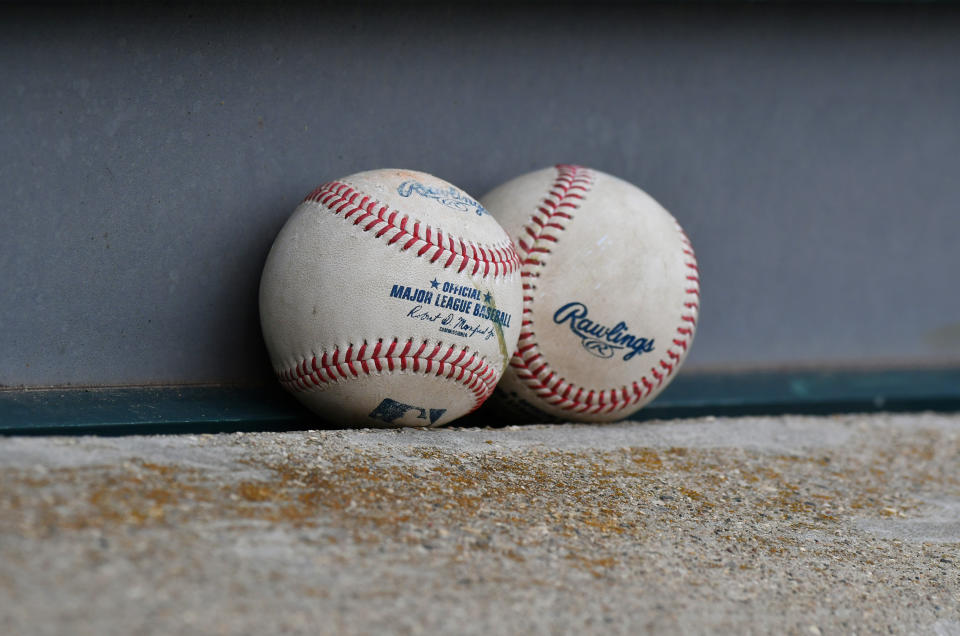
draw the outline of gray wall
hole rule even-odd
[[[703,274],[703,317],[689,366],[815,363],[960,362],[960,245],[960,10],[942,6],[806,5],[611,6],[591,11],[545,4],[518,10],[501,7],[295,8],[178,8],[161,11],[0,8],[0,196],[0,385],[260,381],[269,370],[259,334],[256,293],[260,268],[273,237],[298,200],[320,182],[374,167],[407,167],[432,172],[478,195],[514,175],[560,161],[582,163],[638,183],[678,217],[696,246]]]

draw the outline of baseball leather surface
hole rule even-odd
[[[282,384],[307,406],[335,424],[359,426],[440,426],[476,408],[491,394],[514,349],[520,329],[521,285],[518,256],[507,234],[477,201],[451,184],[430,175],[406,170],[377,170],[357,174],[320,186],[301,203],[278,235],[265,263],[260,289],[261,324],[274,369]]]
[[[623,419],[655,398],[674,377],[690,349],[699,314],[699,275],[692,246],[675,219],[645,192],[627,182],[601,172],[577,166],[562,165],[521,176],[493,190],[480,200],[514,239],[521,259],[524,292],[521,329],[517,350],[497,390],[495,402],[528,419],[604,421]]]

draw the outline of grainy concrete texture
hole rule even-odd
[[[617,633],[960,634],[960,415],[903,415],[713,419],[603,425],[536,426],[490,429],[317,431],[259,434],[101,438],[0,438],[0,634],[543,633]]]

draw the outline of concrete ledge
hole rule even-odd
[[[321,431],[187,436],[0,438],[0,584],[7,601],[0,606],[0,627],[5,634],[237,633],[638,633],[960,633],[960,415],[925,414],[715,418],[592,426],[536,426],[487,429]]]

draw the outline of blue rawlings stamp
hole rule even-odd
[[[432,199],[444,206],[458,211],[467,212],[473,211],[480,217],[488,211],[478,202],[452,186],[444,188],[436,188],[427,186],[417,181],[407,180],[400,184],[397,191],[400,196],[409,197],[415,193],[421,196]]]
[[[588,317],[589,310],[585,304],[578,302],[570,302],[559,308],[552,318],[557,325],[567,324],[571,332],[579,338],[583,347],[592,355],[602,358],[610,358],[624,350],[623,360],[627,361],[634,357],[654,350],[654,340],[632,334],[627,331],[627,324],[622,321],[611,327],[595,322]]]

